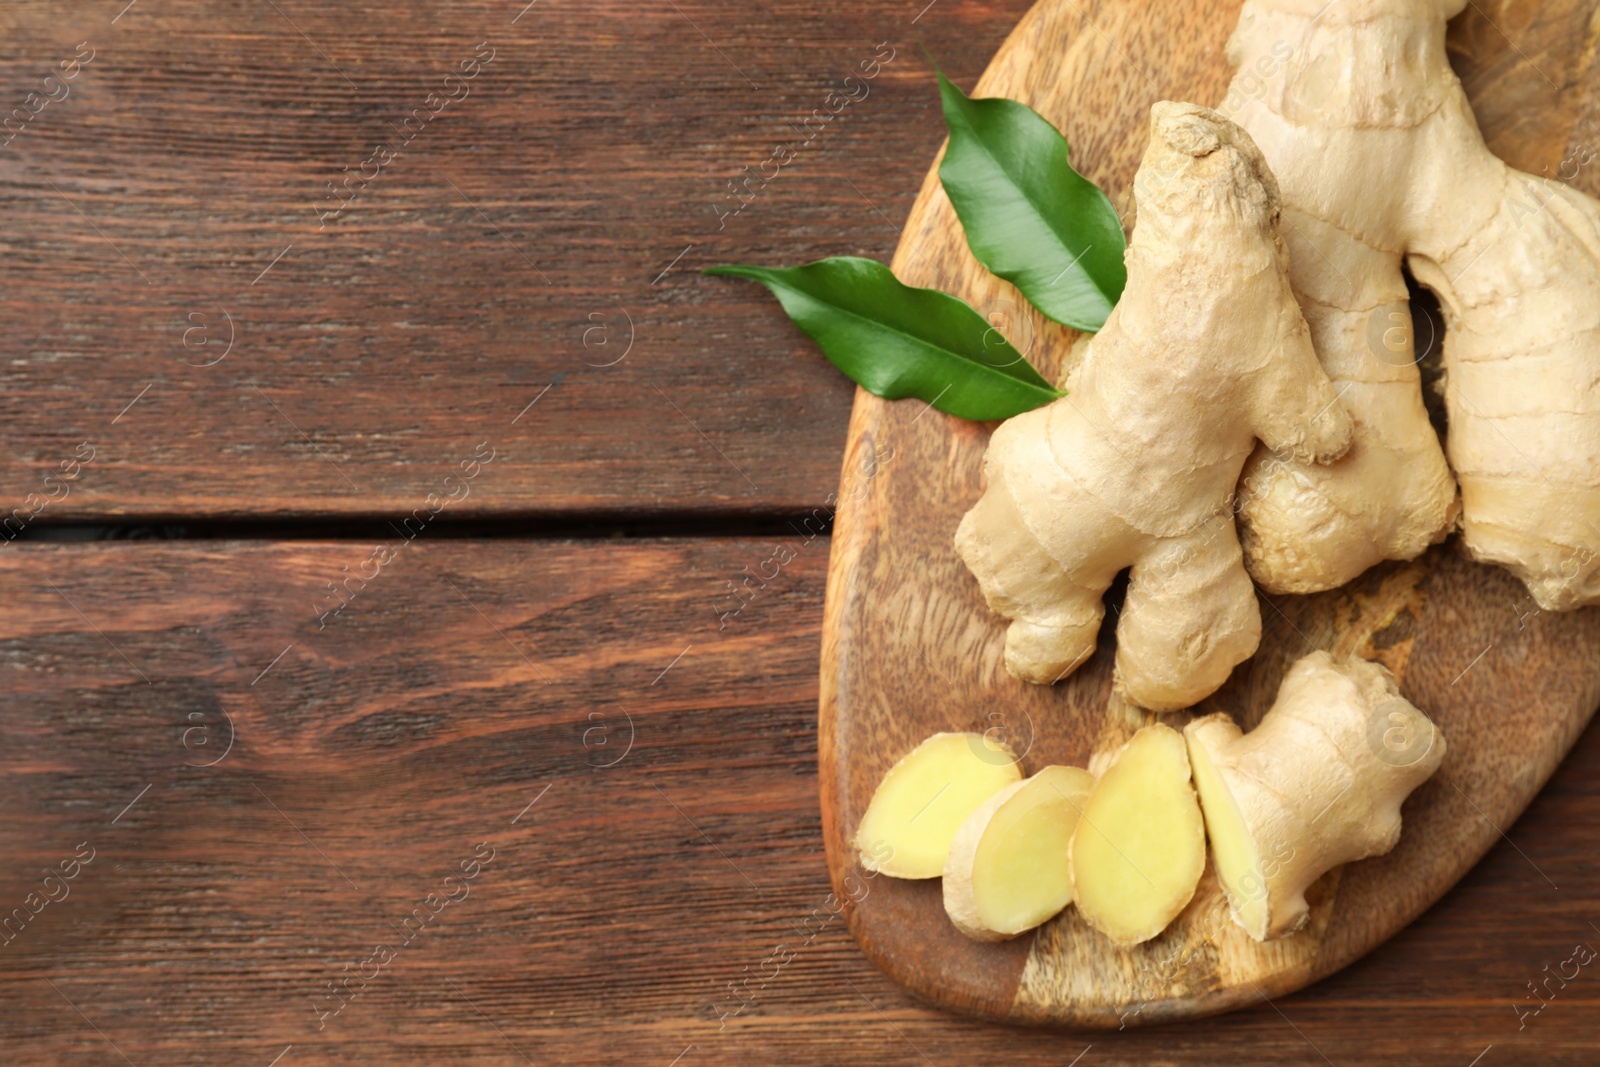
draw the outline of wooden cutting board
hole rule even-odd
[[[1450,745],[1445,765],[1405,804],[1403,841],[1390,855],[1331,872],[1314,887],[1309,928],[1281,942],[1257,946],[1231,925],[1202,923],[1221,896],[1209,868],[1191,907],[1162,936],[1140,947],[1116,948],[1070,910],[1032,934],[998,945],[972,942],[956,932],[943,913],[939,883],[864,876],[849,842],[886,768],[927,736],[941,730],[1001,730],[1020,754],[1028,774],[1050,763],[1080,764],[1122,742],[1145,718],[1111,697],[1113,610],[1095,656],[1064,683],[1041,689],[1013,680],[1003,669],[1003,621],[991,615],[951,545],[957,521],[980,494],[980,463],[991,427],[951,419],[914,401],[887,402],[858,391],[839,491],[825,619],[819,729],[822,805],[830,873],[863,950],[912,993],[948,1009],[1005,1021],[1117,1028],[1216,1013],[1301,988],[1372,950],[1438,899],[1503,835],[1574,743],[1600,701],[1600,610],[1541,614],[1520,584],[1503,571],[1466,560],[1453,539],[1413,563],[1381,565],[1347,588],[1317,596],[1264,598],[1261,650],[1195,713],[1228,710],[1250,729],[1270,704],[1287,665],[1315,648],[1381,660],[1397,674],[1405,694],[1442,726]],[[1075,164],[1125,207],[1154,101],[1172,99],[1218,105],[1231,76],[1223,53],[1240,5],[1040,0],[1016,27],[976,86],[974,95],[1013,97],[1037,109],[1068,135]],[[1593,132],[1594,2],[1474,4],[1451,28],[1451,50],[1492,148],[1514,165],[1538,174]],[[892,268],[907,284],[940,288],[970,301],[1052,379],[1075,335],[1042,319],[1013,288],[975,262],[937,177],[935,160],[907,222]],[[1577,181],[1594,194],[1594,173]]]

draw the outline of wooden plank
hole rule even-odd
[[[725,260],[796,261],[848,253],[888,257],[922,171],[943,136],[936,95],[916,34],[956,73],[973,75],[1027,4],[945,0],[915,21],[922,3],[751,6],[726,0],[649,5],[490,2],[186,4],[24,1],[0,11],[0,115],[30,102],[1,153],[0,326],[10,353],[0,373],[0,483],[9,486],[4,511],[47,495],[40,480],[86,440],[98,451],[74,483],[40,509],[39,521],[107,516],[319,516],[410,512],[479,441],[492,441],[506,460],[450,513],[495,515],[724,509],[791,511],[820,504],[833,485],[852,389],[755,286],[701,277],[697,268]],[[416,108],[437,108],[406,144],[397,129]],[[43,80],[81,54],[72,80]],[[777,144],[793,144],[794,159],[770,163]],[[375,146],[399,149],[380,169]],[[477,75],[444,83],[465,62]]]
[[[1091,1035],[996,1027],[923,1008],[862,957],[830,899],[816,798],[815,698],[825,543],[794,544],[797,556],[718,629],[724,584],[775,556],[775,542],[660,542],[608,545],[417,540],[319,631],[314,607],[323,582],[368,557],[351,544],[204,543],[15,546],[0,555],[0,656],[7,697],[0,710],[0,906],[40,908],[0,951],[0,1046],[13,1064],[336,1064],[711,1063],[1066,1064],[1092,1043],[1079,1064],[1434,1064],[1503,1063],[1592,1064],[1600,1047],[1594,968],[1585,968],[1519,1031],[1515,1006],[1582,941],[1600,947],[1593,904],[1600,895],[1599,733],[1591,729],[1542,795],[1480,866],[1406,932],[1339,975],[1273,1004],[1187,1025]],[[318,1021],[329,983],[363,970],[342,1013]],[[496,851],[471,881],[444,882],[484,841]],[[94,856],[68,883],[52,877],[83,842]]]

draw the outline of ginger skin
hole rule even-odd
[[[1128,285],[1102,331],[1087,343],[1066,384],[1068,396],[1001,424],[985,457],[986,491],[960,523],[955,545],[994,611],[1010,619],[1004,658],[1012,675],[1040,685],[1059,681],[1091,655],[1104,611],[1102,596],[1120,570],[1131,567],[1131,583],[1117,629],[1116,686],[1134,703],[1157,712],[1184,708],[1212,693],[1259,644],[1260,614],[1233,523],[1233,493],[1256,441],[1314,464],[1338,458],[1350,444],[1351,424],[1315,357],[1308,329],[1287,281],[1288,255],[1278,232],[1279,197],[1275,181],[1248,135],[1212,110],[1164,101],[1152,109],[1152,138],[1134,185],[1140,213],[1127,256]]]
[[[1356,423],[1350,455],[1327,468],[1257,456],[1247,474],[1241,516],[1250,571],[1268,591],[1309,592],[1341,585],[1381,558],[1410,558],[1451,530],[1457,509],[1449,473],[1421,403],[1401,262],[1440,298],[1447,329],[1444,346],[1449,465],[1459,482],[1464,545],[1475,558],[1510,568],[1546,611],[1600,603],[1600,231],[1600,203],[1562,183],[1578,175],[1572,159],[1563,162],[1554,181],[1513,170],[1489,151],[1445,51],[1446,20],[1463,10],[1466,0],[1247,0],[1228,55],[1239,70],[1224,108],[1252,134],[1281,183],[1293,285],[1312,328],[1317,353]]]
[[[1358,660],[1338,664],[1325,652],[1315,652],[1298,661],[1286,675],[1276,700],[1257,727],[1247,735],[1223,712],[1190,722],[1184,731],[1217,871],[1236,922],[1256,941],[1282,937],[1302,927],[1310,915],[1305,890],[1334,866],[1391,851],[1401,837],[1401,802],[1438,769],[1447,751],[1442,733],[1400,694],[1391,675],[1382,665]]]

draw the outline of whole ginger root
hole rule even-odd
[[[1253,135],[1281,183],[1293,280],[1324,368],[1337,383],[1357,428],[1349,455],[1327,468],[1257,456],[1241,493],[1245,548],[1253,576],[1270,591],[1306,592],[1341,585],[1381,558],[1410,558],[1451,530],[1456,509],[1449,473],[1421,403],[1401,262],[1440,298],[1447,329],[1444,346],[1449,463],[1459,480],[1463,541],[1473,557],[1511,568],[1547,611],[1600,603],[1600,203],[1562,184],[1513,170],[1488,150],[1445,51],[1446,20],[1462,11],[1467,0],[1247,0],[1228,55],[1239,70],[1225,108]],[[1570,159],[1557,176],[1575,177]]]
[[[1211,110],[1167,101],[1152,108],[1152,139],[1134,183],[1139,217],[1127,256],[1129,283],[1102,331],[1090,340],[1066,383],[1068,396],[1001,424],[985,457],[986,491],[960,523],[955,545],[994,611],[1010,619],[1004,659],[1011,674],[1045,685],[1068,675],[1092,653],[1104,609],[1102,596],[1120,570],[1131,567],[1131,583],[1118,625],[1117,685],[1132,702],[1157,712],[1187,707],[1213,692],[1259,644],[1261,615],[1233,525],[1233,492],[1256,440],[1313,464],[1338,458],[1350,444],[1351,424],[1314,354],[1308,330],[1287,280],[1288,254],[1278,233],[1279,195],[1273,176],[1247,133]]]
[[[1446,753],[1445,739],[1432,722],[1401,696],[1388,669],[1367,661],[1336,662],[1325,652],[1314,652],[1295,663],[1285,677],[1276,700],[1256,728],[1245,735],[1228,715],[1219,712],[1194,721],[1185,728],[1191,767],[1205,817],[1215,866],[1235,920],[1257,941],[1280,937],[1298,930],[1309,918],[1305,889],[1336,865],[1390,852],[1401,838],[1401,802],[1438,769]]]

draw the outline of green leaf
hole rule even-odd
[[[816,342],[831,362],[865,390],[888,399],[916,397],[949,414],[978,421],[1003,420],[1062,397],[985,319],[964,302],[936,290],[905,287],[884,264],[858,257],[835,257],[796,267],[776,269],[742,265],[708,267],[704,273],[748,278],[767,285],[796,324]]]
[[[1046,316],[1068,326],[1093,333],[1102,326],[1126,284],[1125,239],[1117,213],[1104,193],[1070,166],[1068,142],[1045,118],[1019,102],[1001,98],[971,99],[939,73],[939,85],[950,139],[940,169],[941,182],[961,221],[973,254],[994,273],[1012,283]]]

